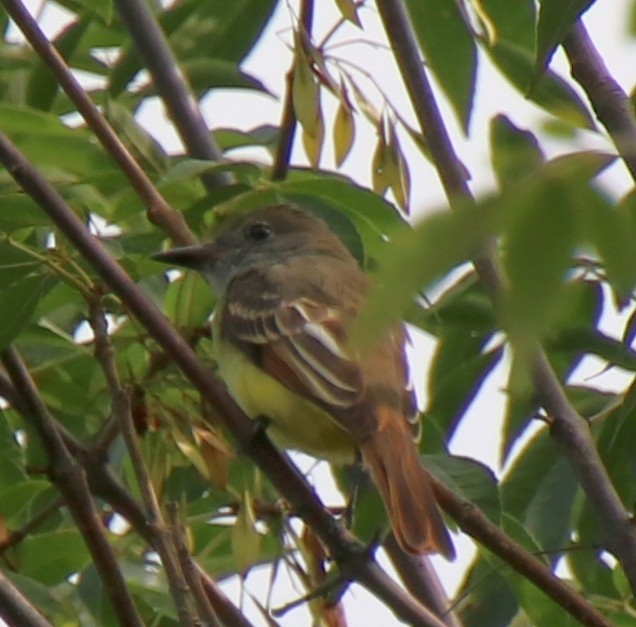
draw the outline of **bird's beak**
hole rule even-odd
[[[213,244],[207,244],[205,245],[195,245],[177,248],[153,254],[152,259],[167,264],[200,271],[207,267],[212,266],[221,257],[221,248]]]

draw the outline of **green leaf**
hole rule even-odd
[[[523,130],[513,124],[507,116],[499,114],[491,122],[490,129],[491,159],[499,185],[502,189],[508,184],[516,183],[522,178],[535,170],[538,166],[544,162],[544,155],[535,136],[531,132]]]
[[[81,535],[77,529],[62,529],[55,531],[31,536],[25,539],[17,548],[19,562],[21,567],[21,574],[34,579],[46,585],[52,586],[60,583],[72,574],[79,571],[90,562],[90,557]]]
[[[187,272],[181,279],[171,282],[166,290],[164,307],[166,315],[180,329],[191,329],[203,325],[211,315],[215,301],[210,287],[207,283],[197,272]]]
[[[591,244],[595,246],[605,265],[609,281],[618,296],[618,300],[622,301],[629,296],[636,285],[636,259],[633,253],[633,246],[636,236],[636,194],[630,192],[616,207],[610,206],[605,196],[596,193],[585,206],[581,207],[587,239]]]
[[[462,624],[466,627],[507,627],[512,624],[513,619],[518,610],[518,603],[509,584],[500,569],[495,568],[482,556],[478,556],[468,572],[457,596],[459,600],[458,607]]]
[[[495,524],[499,526],[501,519],[501,505],[496,476],[491,469],[476,460],[466,457],[436,454],[420,456],[425,467],[458,495],[472,503]]]
[[[39,301],[56,282],[56,278],[47,276],[35,275],[26,277],[12,284],[3,291],[3,305],[0,311],[0,347],[7,347],[21,332],[29,323]]]
[[[35,608],[45,616],[48,621],[55,625],[75,625],[80,624],[76,609],[69,599],[60,600],[58,591],[33,579],[28,577],[21,573],[16,573],[9,569],[3,569],[3,575],[9,579]]]
[[[502,41],[487,50],[491,59],[515,88],[521,92],[523,96],[528,98],[549,112],[561,119],[576,126],[587,129],[595,129],[595,124],[587,106],[574,89],[563,79],[550,69],[546,70],[540,79],[533,83],[534,77],[534,59],[532,53],[515,43]]]
[[[545,427],[535,435],[524,447],[501,483],[500,490],[504,510],[520,522],[543,550],[558,552],[568,545],[573,503],[578,489],[578,478]]]
[[[275,0],[238,0],[234,2],[201,2],[197,0],[185,0],[170,6],[169,10],[161,12],[158,17],[160,25],[168,38],[175,54],[180,62],[195,59],[216,59],[238,64],[251,49],[254,43],[266,25],[276,4]],[[114,96],[119,95],[142,67],[138,58],[131,46],[125,48],[110,74],[109,92]]]
[[[26,105],[47,111],[51,109],[56,96],[60,90],[59,84],[48,67],[42,60],[38,59],[29,76],[26,91]],[[90,19],[84,18],[77,21],[66,27],[53,43],[59,53],[68,65],[72,65],[70,61],[81,40],[84,36],[90,24]],[[100,2],[94,3],[99,6]]]
[[[512,569],[508,569],[505,575],[528,619],[532,625],[543,625],[548,626],[557,625],[567,627],[576,627],[581,624],[575,619],[562,607],[554,601],[544,592],[528,579],[522,576]],[[504,520],[504,531],[525,548],[535,555],[540,552],[540,549],[527,532],[525,526],[515,519],[505,515]],[[490,557],[488,558],[492,565],[502,567],[502,561],[498,558]]]
[[[457,4],[443,0],[407,0],[408,9],[420,45],[428,63],[451,103],[465,133],[468,132],[474,94],[477,66],[477,51],[469,28]]]
[[[14,246],[8,241],[0,241],[0,289],[4,289],[16,281],[21,279],[40,267],[40,262],[26,252]]]
[[[540,7],[537,32],[536,69],[538,76],[547,68],[556,49],[571,30],[573,25],[584,12],[593,4],[595,0],[540,0]]]
[[[481,4],[490,22],[495,28],[494,42],[499,42],[503,41],[512,42],[534,54],[535,46],[535,26],[536,12],[534,0],[481,0]]]
[[[502,345],[483,353],[484,348],[489,339],[488,336],[467,336],[464,330],[449,331],[441,334],[437,343],[428,381],[429,403],[425,414],[434,417],[439,425],[446,425],[446,441],[451,439],[465,412],[473,402],[490,373],[499,362],[503,354]]]
[[[495,230],[497,213],[491,205],[469,208],[453,213],[435,213],[418,224],[414,229],[398,233],[391,239],[391,243],[379,261],[380,268],[369,296],[369,304],[353,325],[351,340],[354,344],[374,336],[381,329],[400,319],[415,293],[429,285],[459,264],[469,259]]]

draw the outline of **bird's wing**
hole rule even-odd
[[[360,367],[345,350],[345,327],[338,308],[306,296],[290,299],[283,296],[261,276],[257,282],[259,289],[249,289],[248,278],[244,278],[239,290],[237,285],[231,286],[222,315],[222,332],[248,346],[247,352],[254,355],[263,369],[286,386],[301,395],[323,404],[335,407],[349,407],[358,402],[364,393],[364,380]]]

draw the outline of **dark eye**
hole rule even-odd
[[[245,231],[245,237],[250,240],[255,241],[262,241],[267,239],[271,236],[272,232],[271,228],[268,224],[264,223],[255,223],[248,226]]]

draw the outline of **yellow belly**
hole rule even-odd
[[[237,349],[224,343],[221,347],[217,341],[216,351],[220,374],[227,386],[230,393],[246,414],[252,418],[267,417],[271,422],[267,430],[268,434],[275,443],[282,448],[296,450],[337,463],[350,463],[354,461],[355,445],[351,437],[322,409],[308,400],[291,391],[251,362]]]

